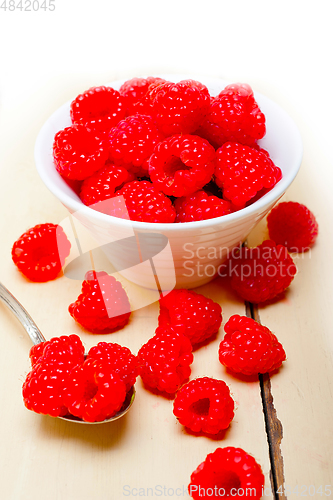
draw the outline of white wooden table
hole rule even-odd
[[[30,341],[14,317],[0,304],[1,373],[0,404],[0,498],[8,500],[103,500],[140,497],[183,498],[193,470],[217,447],[238,446],[251,453],[262,466],[265,477],[264,499],[309,497],[317,499],[333,496],[333,408],[332,259],[333,237],[331,217],[333,212],[332,127],[333,106],[330,85],[332,39],[329,2],[319,1],[314,8],[297,0],[276,5],[261,1],[230,3],[170,1],[159,14],[151,1],[130,2],[115,6],[103,0],[94,3],[56,0],[55,12],[0,12],[0,135],[0,236],[1,280],[25,306],[47,338],[72,333],[79,334],[87,348],[102,340],[114,341],[129,347],[136,353],[157,327],[158,303],[134,312],[126,328],[107,337],[85,333],[68,315],[67,306],[79,295],[81,283],[64,277],[45,284],[28,283],[19,273],[11,261],[11,246],[20,234],[37,223],[62,221],[68,213],[44,186],[35,169],[33,154],[34,143],[41,125],[56,108],[90,86],[145,73],[186,72],[246,82],[284,107],[296,121],[304,142],[304,158],[300,172],[284,199],[305,203],[317,216],[320,232],[318,241],[310,253],[296,258],[298,274],[283,300],[254,311],[284,345],[288,358],[282,369],[269,379],[245,381],[227,374],[218,362],[217,351],[223,332],[223,327],[214,341],[195,352],[191,377],[206,375],[223,379],[229,385],[237,407],[234,420],[221,440],[190,436],[178,424],[172,413],[172,402],[146,391],[138,379],[136,402],[127,416],[111,425],[81,426],[29,412],[22,403],[21,387],[29,366]],[[222,304],[224,324],[232,314],[246,314],[246,306],[219,279],[197,290]],[[264,220],[249,237],[249,245],[257,245],[268,235]],[[123,281],[129,294],[134,293],[132,285]]]

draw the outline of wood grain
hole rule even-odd
[[[277,415],[277,412],[274,406],[274,401],[271,386],[270,374],[266,373],[267,374],[259,374],[259,379],[265,424],[269,449],[271,468],[270,477],[274,498],[286,499],[284,492],[284,485],[285,481],[284,474],[284,467],[283,458],[281,450],[281,443],[283,436],[283,426]],[[246,315],[259,323],[261,323],[257,304],[254,304],[246,302]]]
[[[273,303],[259,307],[259,314],[261,322],[272,330],[283,344],[287,354],[287,360],[279,371],[270,378],[271,392],[274,402],[274,406],[283,428],[280,444],[280,448],[283,459],[284,483],[285,495],[290,499],[302,494],[310,496],[310,491],[315,491],[315,497],[330,496],[333,466],[333,435],[331,419],[331,411],[333,407],[333,399],[331,383],[333,379],[333,346],[330,334],[330,305],[332,301],[332,262],[327,253],[327,245],[331,243],[331,233],[324,234],[323,228],[312,252],[302,255],[292,255],[298,267],[298,273],[290,287],[283,297]],[[256,245],[268,237],[266,222],[263,221],[249,237],[250,246]],[[284,200],[302,201],[302,192],[293,188]],[[316,198],[307,204],[316,214]],[[321,215],[322,227],[326,220]]]

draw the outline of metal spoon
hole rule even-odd
[[[47,341],[29,314],[26,310],[0,281],[0,298],[14,314],[20,322],[28,334],[34,345]],[[70,415],[61,417],[57,417],[63,420],[85,424],[97,424],[115,421],[125,415],[129,410],[133,403],[135,396],[134,385],[128,392],[122,407],[113,417],[100,422],[87,422],[77,417]]]

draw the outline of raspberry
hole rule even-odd
[[[212,453],[208,454],[206,458],[191,475],[191,481],[188,487],[189,494],[194,500],[198,500],[202,498],[209,498],[217,500],[223,497],[230,497],[236,500],[240,500],[244,499],[244,492],[251,491],[251,499],[258,500],[262,497],[262,492],[264,484],[264,476],[260,466],[253,457],[240,448],[228,447],[223,448],[218,448]]]
[[[124,185],[124,186],[121,190],[117,191],[117,196],[123,196],[130,219],[135,221],[159,223],[170,223],[174,222],[176,215],[175,210],[170,199],[153,186],[154,185],[147,181],[134,181]],[[127,214],[123,214],[123,210],[119,209],[119,214],[116,209],[112,215],[125,218]]]
[[[127,109],[126,106],[126,99],[116,90],[110,87],[100,86],[91,88],[82,94],[78,95],[75,100],[71,103],[70,110],[71,119],[73,124],[83,124],[86,128],[103,132],[107,132],[121,120],[126,116]]]
[[[23,397],[25,406],[29,409],[37,413],[48,414],[52,416],[62,416],[66,415],[68,411],[63,399],[65,385],[71,372],[74,367],[83,363],[84,359],[84,348],[78,336],[73,335],[52,339],[36,346],[31,349],[30,356],[33,368],[28,374],[23,385]]]
[[[26,408],[35,412],[56,417],[67,415],[67,408],[63,403],[63,389],[72,367],[67,367],[63,364],[60,369],[57,363],[49,364],[37,363],[34,367],[28,374],[23,385],[22,391],[23,399]]]
[[[210,96],[207,88],[199,82],[192,80],[184,80],[177,83],[166,82],[149,90],[149,97],[152,103],[153,117],[158,127],[165,136],[177,134],[190,134],[194,132],[203,121],[209,111],[210,105]]]
[[[188,337],[193,345],[200,343],[211,337],[219,330],[222,320],[222,310],[220,305],[198,293],[184,289],[173,290],[164,297],[160,299],[160,312],[158,320],[160,328],[171,329]]]
[[[166,195],[180,197],[189,195],[200,189],[211,180],[216,164],[216,157],[214,148],[205,140],[197,136],[189,135],[176,135],[166,139],[157,145],[149,161],[149,173],[153,182],[157,189],[163,191]]]
[[[219,359],[222,364],[232,371],[246,375],[254,375],[260,373],[266,373],[275,370],[281,366],[286,357],[283,347],[276,337],[268,328],[245,316],[233,315],[228,321],[224,328],[226,334],[219,347]]]
[[[137,356],[138,361],[139,373],[145,385],[149,388],[172,394],[189,378],[191,372],[190,365],[193,361],[192,348],[189,339],[180,333],[163,331],[163,329],[158,329],[154,337],[141,347]]]
[[[38,361],[41,357],[43,353],[44,348],[47,343],[47,340],[46,342],[42,342],[38,344],[32,346],[30,350],[29,357],[30,357],[31,365],[33,368],[37,363]]]
[[[254,98],[252,89],[248,84],[230,84],[216,97],[211,101],[210,110],[207,118],[198,130],[198,134],[203,136],[216,147],[220,147],[224,143],[230,141],[239,143],[250,146],[254,146],[258,140],[264,137],[266,131],[265,122],[265,118]]]
[[[303,252],[309,249],[315,242],[318,235],[318,224],[313,213],[304,205],[294,202],[283,202],[276,206],[269,214],[267,218],[268,229],[270,238],[278,244],[285,245],[290,252]]]
[[[83,125],[73,125],[58,132],[55,136],[53,147],[53,154],[56,170],[64,177],[75,180],[82,180],[90,176],[99,169],[103,167],[108,157],[108,152],[106,143],[101,137],[96,135],[94,131],[90,131]]]
[[[23,233],[17,241],[13,244],[12,251],[12,260],[21,272],[30,280],[36,282],[45,282],[55,279],[60,273],[66,258],[70,252],[71,245],[61,226],[50,223],[37,225]]]
[[[123,167],[114,165],[108,162],[104,167],[83,181],[80,193],[80,197],[83,203],[88,206],[110,198],[114,197],[116,191],[122,187],[126,183],[135,179],[135,176]],[[94,207],[94,209],[98,209],[98,207]]]
[[[279,167],[275,166],[268,154],[265,150],[258,150],[236,143],[228,142],[216,151],[217,165],[215,172],[215,177],[217,185],[223,189],[223,197],[229,200],[235,205],[239,207],[243,207],[250,200],[263,188],[272,188],[282,177],[282,173]]]
[[[285,290],[291,283],[297,270],[295,265],[286,248],[281,245],[276,245],[272,240],[266,240],[260,245],[254,248],[241,248],[236,256],[228,263],[233,267],[230,271],[231,277],[231,287],[245,300],[255,303],[261,303],[273,299]]]
[[[217,124],[209,122],[208,120],[205,120],[201,126],[193,133],[205,139],[216,149],[222,146],[225,141],[225,138],[221,131],[220,127]]]
[[[231,212],[231,206],[230,202],[221,199],[202,190],[200,190],[193,194],[176,199],[174,204],[176,211],[176,222],[189,222],[209,219],[225,215]]]
[[[234,402],[230,395],[229,387],[221,380],[216,380],[212,378],[204,377],[190,381],[179,390],[176,395],[173,412],[178,419],[180,423],[194,432],[203,432],[209,434],[216,434],[229,426],[234,416]]]
[[[141,112],[146,105],[147,98],[146,95],[149,89],[153,85],[154,87],[158,85],[162,84],[166,82],[166,80],[160,78],[154,77],[149,77],[145,78],[133,78],[125,82],[119,89],[119,93],[126,98],[127,107],[129,116],[136,113]]]
[[[74,334],[66,336],[55,337],[48,341],[42,342],[32,347],[29,355],[32,367],[33,367],[40,362],[54,362],[75,364],[84,362],[84,347],[80,338]]]
[[[114,343],[99,342],[98,344],[90,349],[88,353],[87,359],[101,361],[108,364],[113,373],[116,373],[119,377],[126,385],[126,391],[128,392],[135,382],[138,374],[137,362],[136,358],[127,347],[124,347]]]
[[[119,122],[118,125],[110,130],[109,139],[109,157],[112,162],[121,165],[126,165],[126,168],[135,174],[142,176],[148,175],[148,161],[154,149],[155,145],[162,141],[164,138],[158,130],[150,116],[140,115],[131,116]]]
[[[74,319],[84,328],[93,333],[107,333],[123,327],[127,324],[130,316],[130,305],[127,295],[120,282],[113,277],[104,272],[88,271],[82,284],[82,292],[76,301],[69,306],[69,312]]]
[[[121,408],[126,396],[126,389],[125,384],[115,372],[113,372],[109,364],[104,362],[87,359],[83,364],[78,366],[72,370],[64,391],[64,401],[68,409],[71,414],[88,422],[93,422],[102,421],[115,415]]]
[[[150,84],[147,92],[144,97],[140,98],[142,99],[136,103],[133,107],[132,114],[139,114],[151,116],[153,117],[154,116],[153,107],[152,95],[154,91],[154,89],[156,89],[167,81],[163,80],[161,82],[157,81]]]

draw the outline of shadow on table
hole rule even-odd
[[[87,445],[101,449],[107,449],[119,446],[126,435],[126,429],[128,426],[128,415],[126,415],[120,419],[112,422],[88,425],[71,422],[52,417],[42,415],[40,430],[43,435],[44,433],[46,439],[56,440],[79,441],[86,443]]]
[[[218,433],[214,435],[210,435],[206,433],[202,432],[195,432],[190,429],[186,428],[183,428],[182,431],[183,432],[190,435],[197,437],[206,437],[206,438],[211,440],[216,441],[224,440],[231,430],[232,426],[232,422],[227,429],[222,430]]]

